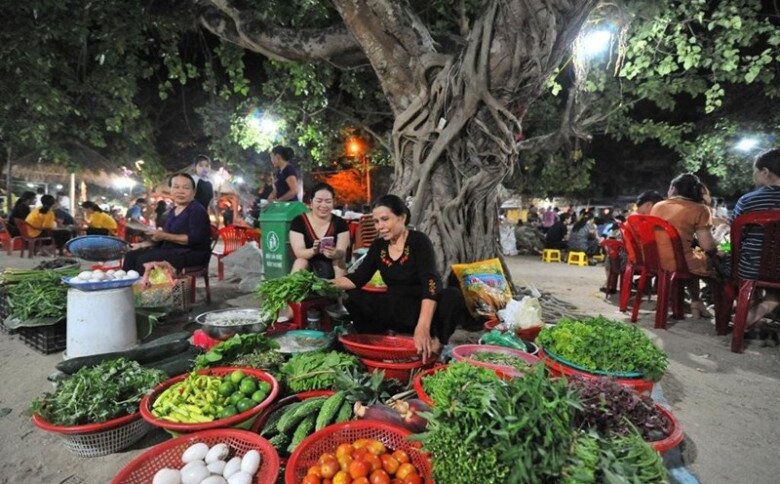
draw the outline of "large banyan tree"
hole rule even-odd
[[[242,47],[276,60],[295,62],[325,62],[345,68],[370,62],[393,113],[392,144],[395,170],[392,192],[403,197],[413,196],[412,223],[429,235],[437,250],[439,267],[447,272],[451,263],[494,257],[498,253],[497,190],[502,180],[511,175],[520,155],[517,143],[523,132],[522,121],[529,106],[541,94],[547,80],[567,54],[597,0],[453,0],[450,13],[460,20],[445,35],[435,34],[420,14],[435,2],[413,2],[393,0],[332,0],[341,21],[321,29],[291,29],[265,23],[251,3],[227,0],[206,0],[200,22],[211,32]]]

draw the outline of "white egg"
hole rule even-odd
[[[184,465],[180,470],[182,472],[192,467],[199,466],[204,466],[206,465],[204,461],[202,460],[194,460]]]
[[[102,282],[102,279],[98,278],[92,278],[87,282],[98,282],[96,283]]]
[[[106,271],[105,274],[111,276],[117,272],[113,269],[110,269]]]
[[[103,275],[105,274],[104,271],[100,270],[101,269],[97,269],[91,272],[93,276],[100,274],[98,275]]]
[[[136,278],[140,276],[140,275],[137,271],[133,270],[127,271],[127,273],[128,276],[132,276],[132,278]]]
[[[212,474],[217,474],[222,475],[224,471],[225,465],[226,467],[226,462],[221,460],[218,460],[207,464],[207,467]]]
[[[82,279],[87,279],[91,278],[92,272],[90,271],[83,271],[79,273],[78,277]]]
[[[127,274],[126,273],[125,271],[120,269],[121,270],[116,270],[114,274],[115,274],[116,277],[123,277]]]
[[[229,461],[228,461],[224,469],[222,474],[226,479],[230,479],[233,474],[240,472],[242,458],[238,457],[234,457]]]
[[[252,476],[245,472],[241,471],[232,475],[228,480],[228,484],[252,484]]]
[[[120,279],[125,280],[133,280],[137,278],[137,276],[133,276],[129,274],[127,274]]]
[[[181,472],[181,484],[199,484],[211,474],[205,465],[195,465],[183,468]]]
[[[256,473],[260,465],[261,458],[259,452],[256,450],[251,450],[243,456],[241,464],[241,471],[247,473],[251,476]]]
[[[156,473],[153,478],[152,484],[181,484],[181,475],[179,470],[168,468],[163,468]]]
[[[226,459],[229,453],[229,448],[227,444],[221,443],[213,446],[208,452],[205,458],[206,465],[213,462]]]
[[[204,443],[196,443],[187,448],[182,455],[182,462],[186,464],[191,462],[200,460],[201,461],[205,458],[209,450],[209,446]],[[203,465],[205,466],[205,462]]]
[[[213,475],[200,482],[202,483],[199,484],[227,484],[228,480],[227,482],[222,476],[214,475]]]
[[[92,280],[95,279],[100,280],[104,280],[106,275],[101,272],[98,273],[97,270],[95,273],[94,271],[90,279]]]

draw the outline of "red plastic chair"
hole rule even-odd
[[[0,218],[0,225],[3,225],[0,228],[0,242],[2,243],[2,247],[6,250],[8,256],[10,256],[14,250],[22,250],[24,246],[23,239],[19,236],[13,236],[8,229],[8,222]]]
[[[607,274],[605,299],[609,299],[610,292],[618,288],[618,281],[622,274],[620,270],[620,250],[625,246],[621,240],[613,239],[604,239],[599,243],[605,252],[610,264],[608,276]],[[620,286],[622,287],[622,278]]]
[[[638,237],[629,226],[626,222],[619,225],[622,236],[623,244],[627,254],[627,261],[621,281],[621,287],[619,295],[619,311],[626,312],[631,293],[631,286],[635,274],[639,273],[641,276],[643,264],[642,252],[638,242]]]
[[[728,329],[728,318],[736,294],[737,300],[731,348],[732,352],[739,353],[743,352],[743,344],[746,321],[751,299],[756,288],[765,288],[780,289],[780,210],[769,210],[749,213],[740,216],[732,223],[731,230],[732,262],[732,276],[735,280],[726,286],[722,298],[722,315],[716,315],[718,334],[725,334]],[[760,228],[763,233],[763,241],[761,259],[758,267],[759,271],[757,280],[739,279],[738,272],[739,258],[744,232],[748,227],[753,228]]]
[[[685,259],[681,241],[677,230],[665,220],[655,216],[634,214],[630,216],[626,222],[638,237],[644,263],[641,271],[636,298],[632,310],[631,321],[636,322],[638,318],[638,312],[646,284],[650,274],[657,276],[657,303],[654,327],[665,329],[670,298],[671,298],[673,319],[684,319],[683,300],[683,286],[679,284],[679,280],[689,280],[699,277],[689,272]],[[675,256],[673,267],[662,267],[660,260],[658,246],[658,235],[665,233],[668,238]]]
[[[32,258],[37,250],[39,244],[43,245],[46,243],[53,243],[53,239],[47,236],[31,237],[29,234],[30,225],[25,220],[21,219],[15,218],[14,223],[20,232],[20,236],[23,242],[23,245],[20,252],[20,258],[24,257],[25,246],[28,251],[28,258]]]
[[[223,258],[237,250],[245,244],[247,240],[246,231],[245,227],[239,227],[235,225],[230,225],[220,229],[217,235],[217,239],[222,239],[223,243],[222,253],[212,252],[212,255],[216,256],[218,264],[218,280],[224,280],[224,269]]]

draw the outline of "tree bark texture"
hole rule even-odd
[[[503,179],[511,175],[520,153],[516,141],[526,109],[540,94],[547,78],[563,59],[597,0],[488,0],[480,16],[474,20],[462,46],[444,52],[408,4],[394,0],[332,0],[344,23],[372,66],[395,114],[392,136],[395,171],[392,192],[402,197],[413,196],[412,223],[431,238],[437,253],[437,263],[443,274],[449,275],[451,264],[494,257],[499,254],[497,188]]]

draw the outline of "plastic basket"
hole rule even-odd
[[[671,430],[669,435],[664,439],[656,441],[650,441],[649,443],[657,452],[661,453],[666,452],[677,447],[682,441],[684,437],[682,426],[678,419],[673,414],[673,413],[664,406],[658,403],[654,403],[657,409],[671,424]]]
[[[374,439],[383,443],[388,449],[405,451],[410,456],[410,461],[417,469],[420,476],[427,482],[432,482],[432,468],[429,456],[420,450],[421,444],[406,439],[413,433],[406,429],[380,421],[369,420],[346,422],[329,426],[311,435],[302,441],[293,453],[287,463],[285,474],[285,484],[299,484],[306,474],[309,467],[316,464],[318,459],[322,453],[327,452],[333,453],[340,443],[351,443],[360,438]]]
[[[419,399],[430,406],[434,406],[434,403],[430,397],[427,394],[424,389],[422,380],[426,377],[431,375],[438,371],[448,368],[446,364],[441,366],[435,367],[424,371],[420,373],[414,378],[413,383],[413,387]]]
[[[32,418],[33,424],[45,431],[57,434],[68,451],[82,457],[97,457],[112,454],[128,447],[142,438],[153,427],[142,419],[140,413],[136,413],[100,423],[77,426],[60,426],[49,423],[38,414],[34,414]]]
[[[122,258],[124,254],[128,251],[129,245],[126,241],[116,237],[101,235],[87,235],[68,240],[64,248],[76,257],[90,261],[97,262],[115,260]]]
[[[541,348],[538,357],[545,364],[549,372],[552,377],[570,377],[575,376],[586,379],[594,379],[603,377],[603,375],[582,371],[550,358]],[[615,381],[619,384],[629,388],[642,395],[650,395],[654,384],[653,380],[649,380],[638,378],[615,378]]]
[[[61,351],[66,349],[66,325],[65,321],[61,321],[53,325],[32,327],[21,327],[17,329],[17,333],[23,343],[38,352],[44,354],[49,354]]]
[[[70,287],[83,291],[94,291],[127,287],[129,287],[133,285],[141,279],[140,277],[129,279],[109,280],[97,282],[74,282],[75,276],[73,277],[63,277],[62,281]]]
[[[416,370],[431,368],[437,360],[436,356],[424,361],[420,360],[409,362],[398,362],[376,361],[361,357],[361,361],[369,372],[380,371],[384,371],[384,379],[395,379],[406,385]]]
[[[539,358],[528,353],[516,349],[492,345],[466,344],[453,348],[452,352],[453,358],[457,361],[465,361],[473,365],[491,369],[501,375],[512,377],[520,377],[524,376],[524,372],[514,367],[479,361],[470,357],[474,354],[480,352],[500,353],[516,357],[521,359],[530,365],[534,365],[540,362]]]
[[[112,484],[147,484],[151,482],[156,472],[165,467],[178,469],[182,467],[181,456],[186,449],[196,443],[204,443],[211,446],[221,443],[227,444],[231,450],[230,455],[241,457],[251,450],[257,450],[261,456],[260,467],[252,482],[258,484],[270,484],[276,482],[278,476],[280,465],[279,457],[274,448],[267,440],[258,435],[248,431],[232,429],[214,429],[185,435],[157,445],[134,459],[123,468],[112,480]]]
[[[613,371],[591,370],[581,366],[555,353],[547,348],[543,350],[548,357],[562,364],[580,371],[597,375],[607,376],[621,378],[642,378],[642,373],[638,372],[623,372]]]
[[[163,428],[170,432],[183,433],[189,433],[212,429],[242,426],[246,428],[250,427],[257,415],[275,399],[279,391],[279,385],[275,378],[267,372],[251,368],[237,367],[217,367],[198,371],[199,374],[209,375],[221,377],[229,374],[236,370],[241,370],[248,376],[253,376],[260,380],[268,382],[271,386],[271,390],[266,399],[249,409],[234,416],[203,423],[178,423],[159,418],[152,414],[151,407],[155,400],[168,388],[174,384],[187,378],[190,374],[183,374],[165,381],[160,384],[142,398],[139,408],[143,419],[155,426]]]
[[[346,334],[339,336],[339,340],[346,350],[359,356],[375,360],[388,360],[392,361],[405,360],[419,360],[420,357],[415,346],[413,337],[403,336],[394,336],[371,334]]]

